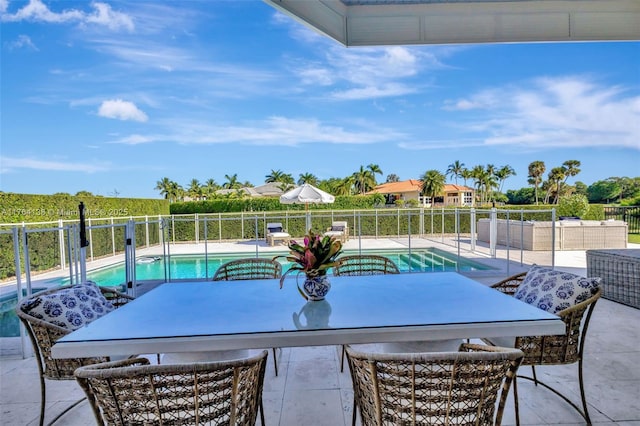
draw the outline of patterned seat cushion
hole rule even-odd
[[[569,273],[545,268],[533,265],[531,269],[528,271],[524,280],[514,295],[514,297],[527,303],[554,314],[579,303],[591,297],[598,289],[601,279],[596,277],[584,277]]]
[[[32,316],[69,330],[75,330],[114,310],[114,306],[106,299],[96,284],[89,281],[83,284],[73,286],[51,294],[34,297],[26,308],[26,312]]]

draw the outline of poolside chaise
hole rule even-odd
[[[291,237],[289,233],[285,232],[287,231],[283,229],[282,223],[267,223],[266,228],[267,228],[266,237],[266,241],[270,246],[274,246],[275,241],[280,241],[285,244],[289,244],[288,243]]]
[[[349,227],[347,221],[333,221],[331,227],[329,227],[323,235],[339,238],[343,242],[347,241],[349,237]]]

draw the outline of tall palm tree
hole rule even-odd
[[[370,171],[373,178],[373,186],[374,188],[377,184],[376,178],[375,175],[380,173],[381,177],[383,173],[379,165],[375,164],[372,163],[367,166],[367,169]]]
[[[431,198],[432,207],[434,202],[435,197],[441,194],[444,188],[446,180],[446,176],[440,172],[436,170],[428,170],[422,175],[421,179],[422,183],[421,190],[421,194]]]
[[[318,184],[318,177],[311,173],[301,173],[297,182],[298,185],[309,184],[317,186]]]
[[[579,160],[568,160],[564,162],[562,166],[565,171],[565,175],[564,182],[565,184],[569,177],[577,176],[576,175],[581,171],[579,167],[580,167],[581,163]]]
[[[237,174],[232,174],[234,175],[225,175],[225,179],[228,180],[221,186],[226,189],[238,189],[242,186],[238,180]]]
[[[171,185],[172,181],[167,177],[163,177],[161,180],[157,181],[156,185],[154,189],[160,191],[160,195],[164,197],[164,199],[168,199],[171,188]]]
[[[198,179],[192,179],[189,186],[187,190],[187,195],[193,199],[195,200],[199,200],[203,194],[203,190]]]
[[[534,188],[534,192],[535,202],[536,206],[539,202],[538,195],[538,188],[542,180],[542,176],[546,169],[545,163],[542,161],[534,161],[528,165],[528,177],[532,179]]]
[[[216,190],[219,189],[219,185],[217,183],[213,178],[209,178],[205,183],[202,189],[203,194],[207,199],[213,196],[214,195]]]
[[[485,184],[487,177],[487,173],[485,169],[482,165],[475,165],[471,170],[471,176],[474,181],[474,185],[478,193],[480,203],[485,203]]]
[[[464,186],[467,186],[467,180],[473,178],[473,174],[471,170],[467,168],[463,168],[460,173],[460,178],[461,176],[464,180]]]
[[[548,175],[548,180],[550,184],[549,188],[551,189],[555,186],[555,193],[554,204],[557,204],[558,202],[561,190],[561,186],[566,177],[565,172],[565,167],[555,167],[551,169]]]
[[[375,178],[373,172],[367,168],[366,170],[364,166],[360,166],[359,170],[353,173],[353,184],[357,193],[363,195],[369,190],[375,188]]]
[[[462,177],[462,172],[465,168],[464,167],[465,165],[458,160],[455,161],[455,162],[449,165],[446,172],[446,176],[449,176],[454,177],[455,181],[456,186],[458,182],[458,177]]]
[[[168,195],[170,202],[174,202],[180,200],[182,200],[184,196],[184,189],[177,182],[171,181],[170,183]]]
[[[498,190],[500,192],[502,192],[503,186],[506,179],[512,176],[515,176],[516,174],[515,170],[510,166],[509,165],[505,165],[497,170],[495,173],[495,176],[498,180],[498,185],[499,183]]]

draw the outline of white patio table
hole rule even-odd
[[[556,316],[529,305],[456,273],[443,272],[330,278],[332,288],[324,302],[307,302],[299,295],[294,279],[287,279],[283,289],[279,289],[279,280],[260,280],[225,282],[184,282],[163,284],[124,306],[60,339],[52,348],[52,355],[57,358],[104,356],[152,353],[177,353],[262,348],[430,340],[523,335],[548,335],[564,333],[564,323]]]

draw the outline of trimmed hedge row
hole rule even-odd
[[[11,224],[30,223],[27,228],[31,230],[55,228],[59,225],[44,222],[56,222],[61,219],[66,223],[77,223],[79,216],[78,206],[81,201],[85,203],[85,216],[92,226],[112,224],[110,219],[100,220],[96,218],[112,217],[116,223],[125,223],[131,216],[150,215],[166,215],[170,212],[168,200],[115,198],[63,195],[43,195],[0,193],[0,224]],[[60,256],[60,233],[51,231],[43,232],[28,232],[29,258],[31,271],[42,271],[61,267],[62,260]],[[0,280],[15,276],[15,261],[12,235],[0,233]],[[92,229],[92,243],[91,247],[94,257],[99,257],[114,254],[114,247],[111,236],[111,229]],[[124,232],[117,228],[115,235],[115,253],[124,251]],[[159,241],[157,224],[150,224],[150,244],[157,244]],[[146,243],[145,234],[136,230],[136,244],[139,246]],[[66,232],[62,236],[65,254],[69,250]],[[0,230],[10,230],[11,225]],[[22,231],[18,236],[22,240]]]

